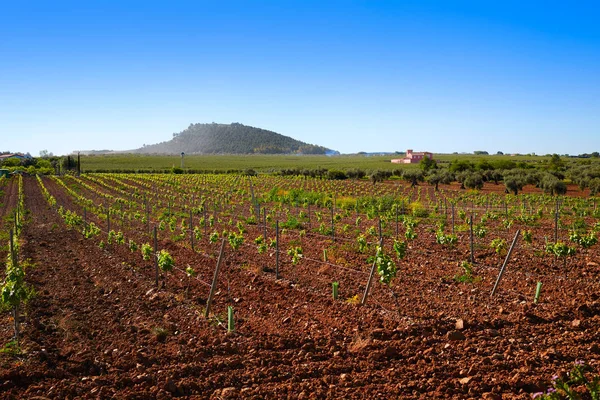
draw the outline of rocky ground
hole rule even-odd
[[[305,260],[295,267],[287,263],[279,281],[254,250],[244,246],[237,252],[227,251],[210,319],[203,318],[210,282],[216,263],[216,247],[210,252],[193,252],[162,239],[160,247],[171,250],[180,269],[192,264],[199,274],[196,280],[178,271],[160,277],[159,287],[155,286],[153,265],[121,245],[101,249],[96,241],[84,239],[79,231],[67,229],[57,212],[47,204],[34,178],[25,177],[25,195],[28,220],[21,236],[21,260],[27,260],[27,280],[38,293],[28,304],[22,323],[21,354],[0,353],[0,399],[109,398],[136,399],[184,397],[189,398],[357,398],[531,399],[533,393],[545,390],[553,375],[569,370],[576,361],[584,360],[598,371],[600,364],[600,256],[595,248],[564,265],[548,257],[534,258],[531,251],[517,251],[495,297],[489,297],[502,259],[488,251],[482,251],[474,272],[479,278],[475,283],[457,283],[452,278],[465,254],[433,246],[411,246],[407,259],[400,263],[401,272],[390,288],[376,282],[369,301],[364,307],[345,300],[364,291],[368,267],[357,274]],[[10,313],[1,314],[0,339],[7,344],[13,335]],[[235,307],[235,332],[226,332],[226,306]],[[73,206],[69,196],[47,183],[59,203]],[[302,247],[320,249],[324,239],[304,237]],[[542,300],[534,305],[533,294],[538,279],[544,282]],[[331,299],[331,281],[340,280],[340,300]],[[420,240],[430,240],[423,231]],[[351,255],[344,262],[354,263]]]

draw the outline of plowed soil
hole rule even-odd
[[[159,276],[159,287],[155,285],[154,266],[123,246],[110,245],[102,250],[94,240],[85,240],[79,231],[67,229],[58,213],[47,204],[34,177],[24,177],[25,201],[29,216],[21,237],[21,260],[28,260],[27,280],[38,294],[28,303],[22,323],[21,355],[0,354],[0,399],[73,399],[77,398],[166,399],[177,397],[207,399],[243,398],[422,399],[530,399],[535,392],[545,390],[553,375],[570,369],[576,360],[584,360],[598,370],[600,363],[600,260],[596,247],[564,265],[548,257],[538,259],[516,252],[494,298],[489,296],[502,260],[491,253],[482,254],[475,272],[480,279],[474,283],[457,283],[452,278],[465,254],[433,246],[409,248],[409,258],[401,263],[401,274],[390,288],[375,282],[370,301],[362,306],[344,300],[365,290],[368,269],[361,272],[328,269],[306,260],[293,267],[288,261],[278,281],[271,268],[262,268],[265,259],[249,248],[226,252],[210,319],[203,317],[219,245],[196,252],[161,239],[160,246],[174,253],[178,269],[194,266],[199,279],[189,278],[179,270]],[[6,344],[12,336],[10,315],[4,312],[0,320],[0,339]],[[64,192],[44,181],[59,203],[76,207]],[[315,259],[325,244],[315,238],[304,238],[303,248],[315,250]],[[235,307],[235,332],[226,332],[226,306]],[[536,305],[532,300],[537,280],[544,281],[542,300]],[[332,300],[330,284],[335,280],[341,281],[340,300]],[[435,243],[424,231],[419,239]]]

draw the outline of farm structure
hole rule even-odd
[[[17,153],[10,153],[6,154],[0,154],[0,162],[1,162],[8,159],[15,158],[21,160],[31,159],[32,158],[31,155],[27,154]]]
[[[392,159],[391,162],[396,163],[411,164],[418,163],[425,158],[433,160],[433,153],[429,152],[415,152],[411,149],[407,149],[405,158],[399,159]]]
[[[460,191],[457,185],[418,186],[392,181],[374,185],[366,180],[334,181],[277,176],[118,174],[86,174],[77,176],[0,178],[3,216],[10,216],[21,206],[18,261],[25,266],[25,280],[36,292],[23,309],[18,353],[0,352],[1,398],[97,398],[303,398],[528,398],[549,388],[554,375],[567,371],[579,360],[598,372],[600,356],[600,253],[594,237],[600,229],[600,211],[595,197],[548,196],[529,186],[519,195],[506,195],[490,183],[481,191]],[[13,336],[11,314],[0,314],[0,340],[7,344]],[[0,231],[8,232],[15,223],[3,217]]]

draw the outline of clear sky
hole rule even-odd
[[[0,150],[28,152],[35,156],[43,149],[59,154],[88,149],[130,149],[167,140],[193,123],[237,122],[270,130],[344,152],[424,150],[441,153],[473,151],[576,154],[600,151],[600,10],[599,2],[568,1],[309,1],[101,1],[4,1],[0,2]]]

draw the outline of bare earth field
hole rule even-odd
[[[469,258],[467,232],[459,233],[460,246],[449,250],[437,244],[433,230],[420,226],[418,239],[409,243],[406,260],[398,261],[398,275],[390,287],[374,281],[368,303],[362,306],[345,300],[364,293],[370,267],[363,254],[351,251],[330,255],[331,265],[320,263],[322,249],[333,245],[330,239],[313,234],[297,238],[284,231],[282,241],[301,244],[305,258],[296,266],[282,250],[281,279],[275,279],[273,251],[260,255],[251,242],[263,229],[250,225],[247,243],[236,251],[227,247],[210,320],[203,317],[220,244],[203,238],[192,248],[159,235],[159,248],[168,250],[175,257],[177,270],[161,274],[159,287],[154,286],[154,264],[122,245],[110,244],[101,250],[97,240],[85,239],[79,230],[67,228],[55,208],[49,207],[34,176],[24,178],[25,206],[30,215],[21,235],[21,260],[29,260],[26,279],[38,293],[28,304],[22,326],[21,355],[0,354],[0,399],[72,399],[76,398],[167,399],[176,397],[206,399],[248,398],[423,399],[531,399],[534,392],[545,391],[554,375],[568,370],[581,359],[598,371],[600,364],[600,256],[597,245],[564,262],[547,255],[534,256],[543,246],[543,235],[553,236],[552,220],[538,228],[538,241],[530,245],[520,243],[511,258],[495,297],[489,296],[503,259],[487,246],[490,238],[476,247],[475,283],[460,283],[451,278],[459,271],[458,263]],[[44,179],[45,186],[61,205],[82,215],[82,207],[53,180]],[[141,224],[113,221],[115,229],[123,229],[128,239],[152,243]],[[0,342],[7,343],[13,336],[10,313],[0,314]],[[510,242],[517,229],[506,230],[493,220],[488,228]],[[235,307],[235,332],[226,332],[226,306]],[[532,303],[537,281],[544,281],[540,303]],[[339,300],[331,299],[332,281],[340,282]],[[188,266],[195,268],[199,278],[190,278],[180,271]],[[79,192],[99,203],[98,195],[81,188]],[[483,191],[504,193],[491,184]],[[88,219],[103,223],[90,213]],[[8,192],[17,191],[14,183]]]

